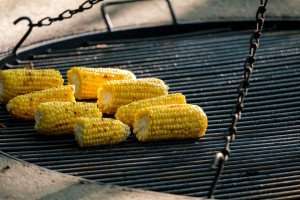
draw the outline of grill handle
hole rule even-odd
[[[115,5],[131,3],[136,2],[140,2],[141,0],[122,0],[123,1],[118,1],[106,2],[104,1],[101,5],[101,13],[103,18],[108,32],[112,32],[113,26],[111,19],[107,11],[106,10],[107,7]],[[169,9],[172,20],[172,25],[178,25],[178,23],[176,15],[174,9],[170,0],[165,0]],[[143,0],[141,1],[150,1],[148,0]]]

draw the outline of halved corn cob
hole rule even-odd
[[[101,145],[112,144],[116,144],[125,141],[130,134],[130,128],[125,124],[118,120],[113,119],[87,118],[79,118],[76,122],[74,129],[75,139],[78,143],[80,147],[84,147]]]
[[[102,88],[98,90],[98,100],[97,102],[100,109],[103,113],[111,114],[115,113],[120,106],[128,104],[134,101],[160,96],[168,94],[168,88],[163,81],[155,78],[149,78],[147,79],[128,80],[118,81],[110,81],[104,84]]]
[[[126,105],[120,106],[115,115],[116,119],[117,119],[131,126],[133,126],[134,118],[137,112],[141,109],[153,106],[163,105],[178,104],[186,104],[186,99],[184,95],[180,93],[174,93],[176,94],[171,94],[152,98],[136,101]]]
[[[16,69],[0,70],[0,102],[6,103],[12,98],[19,95],[41,90],[54,87],[63,86],[64,81],[59,71],[52,69],[28,69]]]
[[[37,106],[41,103],[55,101],[64,101],[75,102],[74,91],[74,86],[72,85],[68,85],[66,86],[59,86],[61,87],[47,89],[33,92],[24,95],[20,95],[10,100],[6,106],[7,109],[10,114],[15,117],[18,118],[30,120],[34,120],[35,110],[36,112]]]
[[[72,102],[45,102],[47,103],[42,103],[38,106],[37,111],[35,115],[35,122],[36,120],[35,129],[40,133],[48,135],[56,135],[73,133],[73,129],[75,124],[76,119],[79,117],[90,117],[101,118],[102,114],[99,110],[96,103]]]
[[[204,112],[200,107],[196,105],[186,104],[172,104],[174,105],[159,106],[155,106],[146,108],[141,110],[137,113],[135,117],[134,128],[133,132],[134,132],[138,140],[143,142],[150,141],[177,139],[198,138],[204,135],[206,131],[208,124],[207,116]]]
[[[108,81],[115,80],[125,80],[136,79],[135,75],[131,72],[127,70],[118,69],[114,68],[96,68],[76,67],[72,67],[67,73],[68,83],[70,84],[74,84],[75,86],[75,95],[77,99],[96,99],[97,97],[97,90],[102,87],[102,85]]]

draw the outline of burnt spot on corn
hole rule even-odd
[[[9,167],[11,166],[7,165],[2,168],[0,170],[1,173],[4,173],[11,168]]]

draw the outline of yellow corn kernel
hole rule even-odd
[[[96,103],[74,102],[47,102],[45,103],[41,103],[38,107],[35,116],[35,128],[39,133],[49,135],[55,135],[68,134],[73,133],[74,126],[77,118],[82,117],[90,117],[101,118],[102,114],[99,110]]]
[[[185,104],[174,104],[172,105],[154,106],[143,109],[138,112],[135,117],[134,128],[133,132],[136,136],[138,140],[144,142],[149,141],[168,140],[179,139],[198,138],[205,135],[206,130],[208,125],[207,117],[203,110],[197,105]]]
[[[164,82],[158,79],[152,78],[150,79],[124,80],[122,81],[110,81],[104,84],[102,88],[98,90],[98,100],[97,102],[100,109],[103,113],[111,114],[115,113],[120,106],[128,104],[135,101],[150,98],[156,97],[168,94],[168,87],[164,83]]]
[[[125,124],[118,120],[113,119],[87,118],[79,118],[76,122],[74,129],[75,139],[78,143],[80,147],[84,147],[102,145],[115,144],[120,143],[126,140],[130,134],[130,128]]]
[[[10,100],[6,106],[7,109],[9,113],[13,116],[17,118],[29,120],[34,120],[34,116],[38,105],[41,103],[54,101],[58,101],[75,102],[74,91],[74,86],[72,85],[69,85],[65,86],[59,86],[61,87],[47,89],[33,92],[24,95],[20,95]]]
[[[32,92],[54,87],[63,86],[64,81],[59,71],[52,69],[28,69],[16,69],[0,70],[0,102],[7,103],[11,99],[16,96]]]
[[[136,79],[135,75],[131,72],[127,70],[118,69],[114,68],[96,68],[76,67],[72,67],[67,73],[68,83],[71,84],[75,85],[75,95],[76,99],[96,99],[97,97],[97,90],[102,87],[102,85],[108,81],[115,80],[125,80]]]
[[[134,118],[137,112],[141,109],[153,106],[163,105],[178,104],[186,104],[186,99],[184,95],[180,93],[174,93],[176,94],[171,94],[152,98],[136,101],[126,105],[119,107],[115,116],[116,118],[117,119],[131,126],[133,126]]]
[[[137,80],[148,82],[149,82],[161,85],[165,87],[166,89],[170,89],[168,87],[163,80],[156,78],[141,78]]]

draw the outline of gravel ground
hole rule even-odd
[[[0,18],[1,22],[0,31],[0,39],[1,43],[0,48],[0,52],[6,51],[14,46],[17,41],[24,33],[27,29],[26,22],[21,22],[15,26],[12,24],[15,19],[21,16],[29,16],[35,22],[40,19],[47,16],[56,16],[66,9],[75,9],[83,0],[43,0],[28,0],[24,1],[20,0],[0,0]],[[228,20],[253,19],[257,5],[259,1],[248,0],[172,0],[176,13],[180,21],[205,21]],[[108,9],[112,17],[115,26],[119,27],[126,26],[139,26],[142,24],[163,24],[170,23],[170,17],[164,0],[148,0],[119,6],[115,6]],[[82,32],[104,30],[104,25],[100,13],[100,8],[98,4],[94,8],[63,22],[53,24],[49,27],[35,29],[28,39],[25,44],[28,44],[39,41]],[[277,18],[290,16],[295,17],[300,17],[300,0],[271,0],[269,6],[268,15]]]

